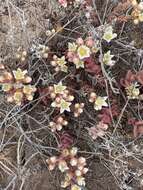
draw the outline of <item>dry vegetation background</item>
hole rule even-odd
[[[75,88],[79,95],[78,100],[87,102],[83,95],[87,86],[97,90],[101,94],[108,91],[113,80],[113,85],[119,90],[120,94],[114,94],[110,99],[116,99],[119,114],[113,121],[114,125],[110,126],[106,136],[100,139],[92,140],[85,128],[97,123],[97,113],[94,112],[91,105],[85,107],[84,113],[79,118],[75,118],[67,113],[65,114],[69,121],[69,127],[67,130],[74,139],[73,145],[79,147],[79,153],[86,158],[89,170],[86,176],[86,186],[82,190],[143,190],[143,140],[141,135],[134,138],[133,133],[133,127],[128,124],[128,119],[133,117],[142,121],[143,112],[142,111],[142,101],[134,100],[129,101],[126,97],[124,90],[119,84],[120,79],[125,77],[128,70],[135,72],[143,70],[143,24],[134,25],[131,20],[127,21],[124,17],[130,12],[131,8],[130,6],[124,9],[118,12],[115,8],[120,3],[126,3],[126,1],[118,0],[95,0],[88,2],[92,2],[93,20],[88,22],[85,17],[83,7],[76,8],[70,7],[66,9],[61,7],[57,0],[0,0],[0,63],[5,65],[5,67],[13,70],[17,68],[26,69],[33,80],[33,84],[36,84],[38,89],[48,85],[59,81],[59,79],[66,80],[66,77],[71,88]],[[19,106],[6,102],[4,95],[1,90],[0,98],[0,190],[60,190],[60,182],[63,177],[58,169],[50,172],[45,159],[57,153],[57,148],[58,140],[48,127],[49,122],[54,111],[43,100],[43,94],[36,93],[32,101],[23,105]],[[63,74],[55,75],[49,63],[54,53],[61,57],[67,49],[67,43],[75,40],[79,37],[85,37],[89,32],[94,36],[98,33],[99,25],[98,19],[104,23],[113,21],[115,17],[120,20],[113,25],[118,36],[112,44],[104,45],[104,52],[108,47],[112,50],[116,58],[116,66],[108,70],[109,78],[105,73],[100,79],[105,77],[106,85],[96,87],[97,77],[91,73],[80,71],[70,79]],[[33,56],[32,51],[32,44],[46,44],[51,50],[48,59],[38,59]],[[23,62],[16,59],[16,53],[19,46],[28,52],[28,58]],[[56,34],[52,37],[46,36],[46,31],[53,28],[56,28]],[[69,74],[75,73],[71,66]],[[72,84],[76,79],[77,85]],[[142,129],[139,133],[142,133]]]

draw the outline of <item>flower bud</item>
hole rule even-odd
[[[55,102],[59,104],[61,100],[61,98],[60,97],[56,97]]]
[[[139,20],[138,19],[134,19],[134,24],[137,24],[135,25],[139,24]]]
[[[81,164],[86,164],[86,159],[84,157],[80,157],[78,160],[78,163]]]
[[[59,72],[60,71],[60,67],[58,65],[55,69],[56,72]]]
[[[76,155],[78,150],[77,147],[73,147],[70,151],[70,155],[73,156],[75,156]]]
[[[56,96],[56,94],[54,92],[50,94],[51,98],[55,98]]]
[[[87,39],[86,44],[88,47],[93,47],[94,45],[94,41],[91,37]]]
[[[58,117],[57,119],[57,123],[58,123],[62,124],[64,119],[62,117]]]
[[[68,95],[68,101],[73,101],[74,100],[74,96],[70,95],[69,97]]]
[[[72,158],[70,161],[71,166],[76,166],[77,164],[77,159],[76,158]]]
[[[60,131],[62,130],[62,125],[61,124],[57,124],[56,127],[57,130]]]
[[[88,172],[88,168],[83,168],[83,171],[82,169],[83,174],[86,174]]]
[[[68,124],[68,123],[65,119],[63,122],[64,127],[65,126],[69,125]]]
[[[25,51],[23,51],[22,54],[25,58],[27,56],[27,52]]]
[[[0,64],[0,69],[5,69],[4,65],[2,64]]]
[[[28,76],[26,76],[26,79],[25,77],[24,82],[29,83],[32,81],[32,78]]]
[[[51,61],[51,65],[55,67],[57,65],[56,61]]]
[[[76,41],[77,44],[79,45],[83,45],[84,43],[84,42],[82,38],[78,38]]]
[[[56,156],[51,156],[53,157],[49,157],[51,158],[49,159],[51,163],[56,163],[57,159]]]
[[[75,173],[76,176],[81,176],[82,174],[80,170],[76,170]]]

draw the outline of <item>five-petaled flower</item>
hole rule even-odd
[[[89,48],[85,45],[82,45],[78,47],[77,52],[80,59],[82,59],[90,57],[91,52]]]
[[[22,71],[19,67],[18,69],[13,71],[14,76],[16,80],[23,80],[24,79],[26,74],[27,74],[27,70]]]
[[[23,100],[33,100],[34,92],[36,91],[36,87],[35,86],[30,84],[30,83],[32,80],[32,78],[26,73],[28,73],[27,70],[23,70],[23,72],[19,67],[18,69],[11,72],[8,72],[4,67],[0,69],[4,70],[3,71],[0,76],[0,81],[2,88],[2,90],[6,93],[7,97],[7,101],[11,103],[14,102],[19,106],[25,101]]]
[[[108,105],[106,101],[108,97],[104,97],[98,96],[97,97],[94,104],[94,109],[97,110],[101,110],[103,106],[104,107],[108,107]]]
[[[117,34],[115,33],[113,33],[113,29],[112,26],[107,26],[105,29],[103,37],[103,39],[109,43],[111,40],[117,37]]]
[[[103,59],[103,63],[106,65],[110,66],[114,66],[115,62],[112,58],[115,56],[113,55],[111,55],[111,51],[109,50],[108,52],[104,54]]]
[[[71,102],[68,102],[63,99],[60,101],[60,113],[64,113],[62,112],[66,111],[70,112],[70,108]]]
[[[51,65],[56,68],[53,69],[57,72],[61,71],[66,72],[67,72],[68,66],[67,68],[66,62],[67,64],[65,57],[65,56],[60,57],[60,58],[55,55],[54,54],[53,59],[51,62]]]
[[[62,82],[60,82],[56,85],[54,85],[54,90],[55,94],[63,94],[65,89],[68,87],[62,85]]]

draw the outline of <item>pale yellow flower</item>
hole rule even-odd
[[[80,186],[85,186],[85,178],[81,176],[77,177],[76,181],[77,179],[77,184]]]
[[[5,92],[7,92],[11,90],[13,86],[11,85],[13,84],[8,83],[10,84],[6,83],[8,84],[2,84],[2,90]]]
[[[142,11],[139,15],[139,21],[142,22],[143,22],[143,13]]]
[[[27,70],[22,71],[19,67],[16,71],[13,71],[14,76],[16,80],[23,80],[24,79],[26,74],[27,74]]]
[[[13,98],[15,102],[19,105],[21,104],[23,96],[23,93],[19,91],[17,91],[16,93],[15,91]]]
[[[52,107],[57,108],[55,107],[59,108],[59,104],[57,104],[54,100],[51,105]]]
[[[58,166],[59,169],[62,173],[69,169],[66,162],[64,160],[60,160],[62,161],[59,161]]]
[[[28,95],[30,95],[37,90],[36,89],[34,86],[30,85],[25,85],[23,88],[23,92]]]
[[[76,155],[78,150],[77,147],[72,147],[71,151],[70,149],[70,154],[71,156],[75,156]]]
[[[77,69],[80,68],[84,68],[84,61],[78,59],[74,59],[74,61],[73,61]]]
[[[107,105],[106,101],[108,97],[104,97],[98,96],[95,101],[94,108],[96,110],[101,110],[103,106],[106,107],[108,107],[108,103]]]
[[[66,63],[67,63],[65,59],[65,56],[60,57],[62,58],[57,58],[57,63],[61,70],[61,71],[66,72],[67,72],[67,68]]]
[[[65,57],[65,56],[60,57],[62,58],[57,58],[57,64],[60,66],[62,66],[66,64]]]
[[[105,30],[103,37],[103,39],[107,41],[108,43],[113,39],[117,37],[117,34],[115,33],[113,33],[113,29],[112,26],[108,26]]]
[[[62,85],[62,82],[60,82],[56,85],[54,85],[54,93],[57,94],[63,94],[65,89],[68,87]]]
[[[60,107],[59,105],[60,109],[60,113],[64,113],[62,112],[66,111],[70,112],[70,108],[71,102],[68,102],[63,99],[60,101]]]
[[[74,43],[70,43],[69,41],[68,46],[68,50],[72,52],[75,52],[76,51],[78,46],[77,47],[76,43],[72,42]]]
[[[139,97],[140,92],[139,87],[137,83],[133,84],[129,85],[131,86],[126,87],[126,89],[127,95],[129,99],[138,99]]]
[[[115,64],[115,61],[111,59],[115,56],[113,55],[111,55],[111,51],[108,51],[108,52],[104,54],[103,58],[103,62],[105,65],[112,66]]]
[[[62,154],[64,157],[70,156],[69,155],[70,153],[68,149],[63,149]]]
[[[90,57],[91,52],[89,48],[87,46],[83,45],[82,45],[78,47],[77,52],[80,59],[82,59]]]

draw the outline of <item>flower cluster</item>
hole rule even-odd
[[[16,54],[16,58],[22,62],[24,62],[26,59],[27,55],[27,51],[23,50],[20,46],[17,50]]]
[[[96,53],[98,50],[98,41],[96,44],[95,41],[90,37],[89,37],[84,40],[81,38],[79,38],[75,41],[77,42],[69,43],[68,44],[68,54],[67,52],[68,61],[69,61],[75,64],[75,65],[77,69],[81,67],[82,68],[84,68],[84,65],[85,59],[90,57],[92,53]]]
[[[84,103],[76,103],[74,106],[74,117],[79,117],[82,112],[83,114]]]
[[[142,95],[143,95],[140,90],[142,88],[143,84],[143,70],[137,71],[139,72],[133,73],[133,72],[129,70],[126,75],[124,79],[121,79],[121,85],[125,87],[125,90],[128,98],[131,99],[141,99],[142,101]]]
[[[59,131],[61,131],[63,127],[63,126],[67,126],[68,124],[68,122],[61,116],[59,116],[59,117],[54,120],[56,121],[51,121],[49,124],[50,127],[52,132]]]
[[[45,45],[39,44],[35,44],[37,45],[33,44],[31,49],[32,51],[33,53],[34,51],[34,55],[38,58],[48,58],[49,52],[49,47]]]
[[[51,65],[55,67],[54,69],[56,72],[60,71],[67,72],[67,68],[66,63],[67,63],[65,59],[65,56],[63,56],[60,58],[58,58],[55,54],[53,57],[53,61],[51,61]]]
[[[1,66],[0,85],[1,83],[2,89],[5,93],[6,91],[7,97],[7,101],[10,102],[14,102],[18,105],[22,105],[21,104],[25,99],[30,101],[31,99],[32,101],[34,93],[36,90],[35,86],[30,85],[30,84],[32,80],[27,74],[27,70],[22,71],[19,67],[17,70],[12,71],[12,73],[7,71],[4,67],[5,66]]]
[[[105,135],[107,128],[108,130],[108,125],[103,123],[102,121],[100,122],[99,122],[97,126],[94,126],[90,128],[88,128],[89,135],[91,136],[93,140],[97,139],[97,137],[103,137]]]
[[[70,186],[71,188],[71,190],[82,190],[82,186],[83,188],[85,185],[85,180],[84,175],[87,173],[88,169],[86,166],[86,159],[83,157],[78,157],[77,154],[77,149],[78,148],[74,147],[70,149],[64,149],[59,157],[54,156],[50,157],[47,161],[49,168],[49,170],[54,170],[55,167],[58,166],[59,170],[63,173],[65,174],[65,178],[63,182],[62,180],[61,186],[62,188],[66,188]]]
[[[132,11],[131,15],[133,18],[135,24],[138,24],[139,22],[143,22],[143,4],[142,0],[139,4],[137,1],[138,0],[131,0],[131,3],[133,7],[133,11]]]
[[[51,105],[53,107],[58,108],[60,109],[60,113],[64,113],[62,112],[66,111],[70,112],[70,107],[72,103],[70,103],[74,100],[74,96],[72,96],[67,88],[67,87],[62,85],[62,82],[59,82],[57,85],[51,86],[48,87],[48,90],[53,101]]]
[[[97,110],[101,110],[103,106],[104,107],[108,107],[108,103],[107,105],[106,101],[108,97],[104,97],[98,96],[95,94],[97,93],[91,92],[89,99],[89,103],[90,102],[94,103],[94,109]]]

